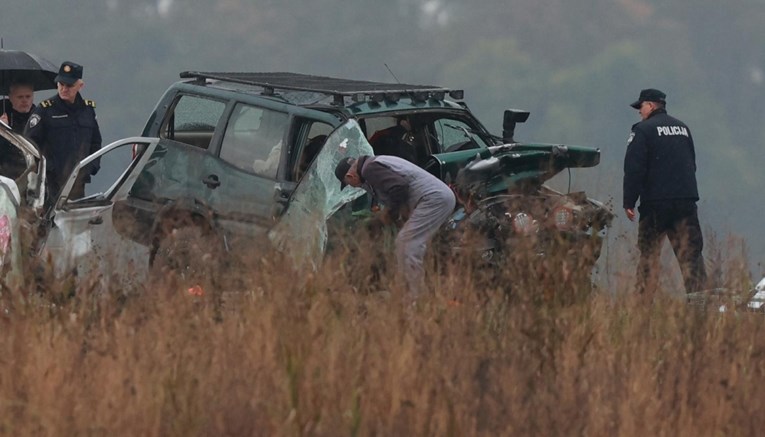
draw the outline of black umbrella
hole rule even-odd
[[[31,83],[36,91],[57,88],[54,79],[57,74],[58,68],[49,61],[41,57],[22,51],[0,49],[0,95],[7,95],[9,91],[9,85],[15,81],[19,81],[27,83]]]

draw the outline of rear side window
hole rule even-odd
[[[234,109],[225,131],[221,146],[220,157],[225,161],[243,170],[274,179],[277,173],[282,154],[283,142],[288,125],[289,118],[288,114],[239,103]]]
[[[298,155],[293,166],[292,176],[292,180],[296,181],[300,180],[322,148],[328,135],[335,129],[332,125],[322,122],[306,119],[299,120],[300,127],[295,129],[302,132],[299,144],[296,148]]]
[[[160,133],[160,138],[165,138],[192,145],[204,149],[208,148],[212,139],[215,129],[225,109],[225,103],[220,101],[182,94],[176,102],[172,111],[163,123]]]

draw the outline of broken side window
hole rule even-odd
[[[340,184],[334,173],[335,168],[342,158],[366,155],[373,155],[372,147],[368,143],[364,134],[355,120],[349,120],[331,133],[327,138],[324,146],[316,157],[291,197],[289,207],[277,225],[270,231],[269,236],[276,247],[291,256],[297,268],[308,266],[315,269],[323,256],[327,241],[327,220],[344,205],[364,195],[364,190],[348,186],[341,191]]]

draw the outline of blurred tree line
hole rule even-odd
[[[724,8],[710,0],[688,2],[649,0],[484,0],[478,3],[453,0],[355,0],[274,1],[266,0],[31,0],[22,2],[3,0],[0,30],[6,48],[28,50],[58,62],[69,59],[85,65],[86,96],[98,100],[98,114],[106,140],[138,134],[162,91],[184,70],[221,71],[291,71],[362,79],[443,85],[466,90],[466,101],[492,132],[500,132],[502,110],[513,107],[533,111],[527,124],[516,129],[518,139],[597,146],[603,150],[602,165],[574,178],[574,188],[585,188],[599,198],[612,198],[615,211],[621,213],[621,166],[630,126],[639,119],[629,106],[642,88],[657,87],[668,93],[668,111],[689,123],[697,143],[702,216],[719,233],[751,234],[752,250],[763,260],[765,237],[759,236],[765,204],[759,188],[765,185],[765,122],[760,104],[765,96],[765,29],[765,4],[760,0],[729,0]]]

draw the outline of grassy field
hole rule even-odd
[[[722,313],[663,294],[652,297],[630,295],[629,279],[585,296],[574,261],[537,267],[519,262],[492,278],[485,278],[468,265],[430,264],[429,286],[433,292],[412,305],[401,299],[401,287],[392,279],[372,280],[372,261],[360,256],[334,255],[315,273],[295,274],[274,256],[252,261],[240,274],[241,293],[225,293],[223,309],[213,304],[212,290],[196,298],[175,284],[156,284],[139,293],[81,287],[72,296],[62,297],[62,283],[50,284],[45,294],[4,291],[0,304],[0,435],[133,435],[137,436],[244,435],[392,436],[397,435],[471,436],[476,435],[757,435],[765,426],[765,398],[759,391],[765,384],[765,316],[732,311]],[[731,287],[749,287],[733,262],[718,271]],[[633,266],[611,266],[632,272]]]

